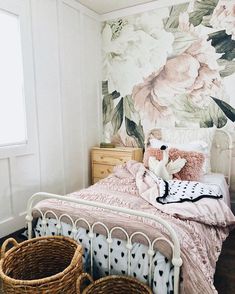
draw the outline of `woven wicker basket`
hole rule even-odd
[[[0,278],[2,281],[3,293],[9,294],[14,293],[14,294],[49,293],[57,294],[56,293],[76,294],[76,281],[82,270],[82,247],[75,241],[69,238],[57,236],[52,237],[45,237],[35,238],[18,244],[14,239],[10,238],[3,243],[1,250],[0,273]],[[6,248],[9,243],[13,243],[13,248],[6,252]]]
[[[77,289],[80,290],[85,279],[87,279],[92,283],[82,291],[82,294],[137,294],[152,294],[152,292],[150,288],[136,279],[131,277],[114,275],[109,276],[93,281],[93,280],[89,274],[85,273],[84,273],[79,276],[79,277],[77,281]]]

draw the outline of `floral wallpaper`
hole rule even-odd
[[[154,127],[184,126],[203,127],[210,127],[215,124],[219,129],[234,121],[234,103],[231,96],[235,82],[235,4],[233,0],[196,0],[192,2],[166,7],[105,22],[102,27],[103,75],[102,89],[103,99],[102,103],[103,109],[104,140],[127,146],[144,146],[144,134]]]

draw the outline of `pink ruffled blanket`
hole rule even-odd
[[[116,167],[113,174],[107,178],[88,188],[71,194],[68,196],[82,199],[100,202],[116,206],[138,210],[158,216],[167,221],[174,229],[177,233],[181,247],[181,256],[183,260],[182,271],[183,282],[181,284],[180,293],[189,294],[198,293],[209,294],[217,292],[213,284],[213,279],[216,263],[222,248],[222,243],[228,235],[230,228],[235,225],[235,218],[229,207],[222,200],[212,199],[202,199],[196,202],[187,202],[163,205],[152,200],[158,195],[159,187],[147,172],[143,164],[131,161],[124,165]],[[140,230],[146,233],[149,237],[153,239],[159,236],[168,237],[167,231],[159,224],[152,220],[128,215],[121,213],[115,213],[98,208],[86,206],[60,200],[48,199],[38,203],[36,207],[44,211],[51,209],[58,215],[65,213],[69,214],[74,219],[81,217],[87,218],[89,222],[100,221],[104,222],[108,227],[117,226],[122,226],[126,228],[129,233]],[[159,249],[165,256],[170,257],[170,248],[164,244],[159,244]],[[35,209],[34,216],[40,216]]]

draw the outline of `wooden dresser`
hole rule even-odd
[[[93,147],[91,153],[92,175],[92,183],[95,183],[101,179],[102,179],[108,176],[112,171],[114,166],[125,163],[129,160],[131,160],[142,161],[143,155],[143,149],[141,148],[121,147],[111,148],[107,148]]]

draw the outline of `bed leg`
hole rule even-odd
[[[32,221],[33,219],[32,215],[28,214],[27,213],[26,219],[28,230],[28,239],[32,239]]]
[[[178,266],[174,266],[174,294],[178,294],[179,292],[179,281],[180,267]]]

